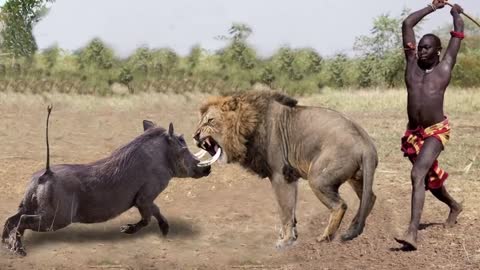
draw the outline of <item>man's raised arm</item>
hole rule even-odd
[[[406,58],[415,58],[415,54],[416,44],[415,34],[413,28],[422,18],[431,13],[437,9],[442,8],[445,6],[444,0],[434,0],[430,5],[417,11],[412,13],[403,21],[402,25],[402,29],[403,45],[405,52]]]
[[[443,62],[446,62],[451,71],[456,62],[457,55],[461,45],[461,41],[464,37],[464,22],[460,14],[464,11],[459,5],[455,4],[452,8],[450,12],[453,18],[454,29],[451,33],[451,38],[448,45],[446,52],[443,59]]]

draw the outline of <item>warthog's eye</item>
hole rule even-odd
[[[181,135],[178,137],[179,141],[183,144],[186,144],[186,142],[183,135]]]

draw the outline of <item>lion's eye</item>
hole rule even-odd
[[[211,124],[213,122],[214,118],[209,118],[207,121],[208,124]]]

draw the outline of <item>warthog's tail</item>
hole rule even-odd
[[[47,108],[48,114],[47,113],[46,128],[46,140],[47,152],[46,165],[46,169],[44,173],[39,179],[41,180],[45,180],[45,176],[50,175],[52,172],[50,168],[50,159],[49,140],[48,132],[49,122],[49,118],[51,113],[52,107],[50,104]]]
[[[376,155],[368,151],[363,154],[363,187],[362,196],[359,215],[358,220],[358,226],[360,230],[360,234],[362,232],[365,225],[366,219],[373,207],[376,199],[376,197],[373,192],[373,186],[374,176],[377,164],[377,160]]]

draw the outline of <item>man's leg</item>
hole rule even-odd
[[[453,226],[456,222],[456,220],[458,216],[461,212],[463,210],[462,205],[455,201],[446,190],[445,186],[441,186],[443,187],[436,189],[432,189],[430,190],[433,195],[438,199],[448,205],[450,209],[450,212],[448,217],[444,225],[444,226],[448,228]]]
[[[425,182],[424,180],[429,170],[433,163],[438,157],[440,153],[443,149],[443,145],[435,138],[431,137],[426,139],[422,148],[413,165],[411,173],[412,186],[411,217],[410,223],[408,229],[403,238],[395,238],[396,241],[404,245],[404,248],[410,250],[416,250],[417,246],[417,234],[423,209],[425,197]]]

